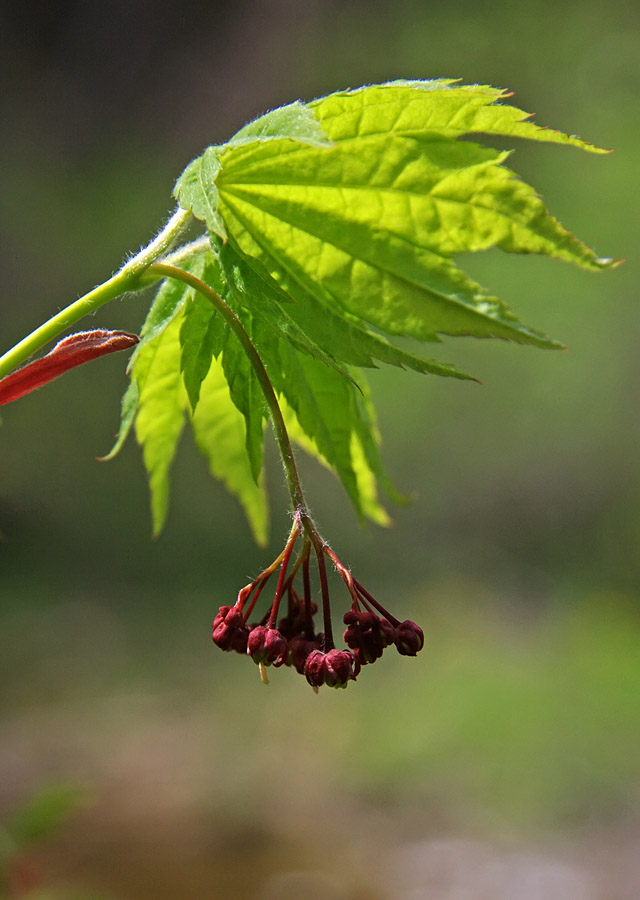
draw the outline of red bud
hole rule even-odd
[[[287,651],[287,642],[283,635],[276,629],[265,626],[258,625],[249,632],[247,647],[247,652],[255,662],[269,665],[273,663],[278,664],[280,660],[284,662]]]
[[[424,647],[424,635],[422,629],[411,620],[406,620],[399,624],[396,630],[396,636],[395,641],[398,652],[403,655],[414,656]]]
[[[352,652],[334,649],[324,653],[319,650],[312,651],[307,658],[304,669],[304,673],[308,682],[315,689],[325,684],[332,687],[345,688],[349,680],[355,680],[360,670],[360,664]]]
[[[234,650],[241,653],[246,653],[249,631],[245,624],[241,610],[237,607],[221,606],[213,621],[212,632],[212,641],[224,651]]]
[[[13,372],[0,381],[0,405],[11,402],[36,389],[46,383],[53,380],[72,368],[104,355],[133,347],[138,343],[138,337],[124,332],[98,329],[74,334],[62,339],[49,353]]]

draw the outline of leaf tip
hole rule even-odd
[[[625,258],[619,259],[604,257],[599,257],[594,260],[595,266],[600,269],[604,269],[617,268],[625,262]]]

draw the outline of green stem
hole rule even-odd
[[[108,302],[125,293],[147,285],[140,283],[142,273],[157,259],[162,256],[189,222],[191,216],[190,212],[178,209],[158,235],[149,244],[122,266],[120,270],[109,279],[53,316],[0,357],[0,379],[8,374],[66,329]]]
[[[291,443],[277,397],[268,374],[258,352],[238,317],[223,299],[209,286],[191,273],[164,263],[154,263],[149,269],[149,274],[157,274],[179,280],[191,286],[211,302],[214,307],[225,320],[242,345],[260,385],[271,414],[271,418],[284,469],[293,510],[297,514],[307,533],[316,547],[323,543],[310,517],[304,496]]]
[[[211,249],[211,242],[208,235],[203,235],[198,238],[178,247],[166,256],[158,258],[157,261],[168,265],[179,266],[194,255]],[[140,284],[145,287],[158,281],[161,276],[147,270],[140,275]]]

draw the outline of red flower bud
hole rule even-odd
[[[290,640],[295,637],[305,634],[307,623],[307,612],[304,599],[296,596],[290,604],[290,608],[285,616],[281,617],[277,624],[278,629],[286,638]],[[316,603],[312,602],[309,605],[309,620],[317,613],[318,608]]]
[[[290,639],[288,643],[289,651],[288,664],[294,667],[299,674],[304,674],[305,667],[307,659],[311,652],[318,649],[318,639],[311,641],[307,640],[304,636],[297,636]]]
[[[360,663],[351,651],[333,649],[325,653],[319,650],[315,650],[310,653],[305,664],[304,673],[310,685],[315,688],[325,684],[331,687],[345,688],[349,680],[355,680],[360,670]]]
[[[403,655],[414,656],[424,647],[424,634],[421,628],[416,624],[410,620],[406,620],[397,626],[396,631],[395,642],[398,652]]]
[[[385,647],[394,641],[395,629],[387,620],[377,616],[371,612],[352,609],[345,613],[343,620],[347,627],[344,633],[344,641],[353,651],[359,662],[363,665],[373,662],[381,656]]]
[[[271,664],[282,664],[285,660],[288,648],[286,639],[277,629],[259,625],[250,631],[247,646],[247,652],[256,663]]]
[[[246,653],[249,631],[245,624],[242,613],[238,607],[222,606],[214,619],[212,629],[212,640],[221,649],[227,651],[234,650],[241,653]]]

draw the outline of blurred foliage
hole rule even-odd
[[[71,815],[81,802],[83,794],[78,785],[58,783],[44,788],[29,798],[14,815],[6,827],[7,832],[17,847],[24,847],[50,836]]]
[[[78,808],[84,797],[84,791],[76,784],[58,782],[40,789],[26,799],[4,826],[0,826],[0,897],[9,899],[27,897],[31,900],[54,900],[55,894],[42,887],[37,865],[32,855],[33,846],[49,839],[56,834],[64,823]]]

